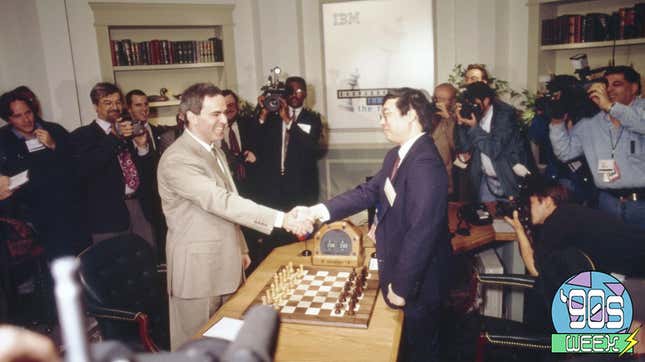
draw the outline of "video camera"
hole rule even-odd
[[[270,70],[270,74],[266,84],[261,89],[264,99],[263,106],[271,113],[277,113],[280,108],[280,99],[285,98],[292,93],[291,89],[285,85],[285,83],[279,80],[279,74],[281,73],[281,69],[277,66]]]
[[[589,77],[594,74],[604,71],[606,67],[597,68],[592,70],[589,68],[586,55],[582,54],[578,54],[570,58],[574,69],[574,73],[578,74],[579,78],[569,75],[556,75],[546,84],[547,92],[535,100],[535,109],[544,113],[545,117],[559,119],[563,118],[565,114],[569,115],[574,124],[581,119],[591,117],[600,111],[598,107],[589,97],[587,93],[592,85],[596,83],[602,83],[607,85],[606,79],[602,77],[591,79]]]

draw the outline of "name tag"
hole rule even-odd
[[[603,182],[609,183],[614,181],[620,178],[620,173],[617,164],[614,159],[599,159],[598,162],[598,167],[597,171],[602,177]]]
[[[311,125],[310,124],[306,124],[298,123],[297,124],[301,130],[303,130],[305,133],[310,134],[311,129]]]
[[[46,147],[36,138],[32,139],[30,139],[25,141],[27,147],[29,152],[32,153],[43,149]]]
[[[396,192],[391,182],[389,177],[387,177],[385,183],[384,188],[384,192],[388,201],[391,207],[392,206],[393,206],[396,196]]]

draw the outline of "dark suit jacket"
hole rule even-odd
[[[241,151],[240,156],[234,157],[229,151],[227,154],[227,160],[231,171],[239,194],[245,198],[255,199],[257,192],[257,183],[258,179],[257,170],[257,161],[254,163],[244,162],[244,151],[250,151],[257,156],[257,140],[259,128],[257,121],[251,118],[238,117],[235,121],[238,127],[241,144]],[[238,179],[236,172],[237,167],[242,161],[246,172],[246,178],[242,180]],[[230,149],[228,134],[224,134],[224,140]]]
[[[71,141],[74,147],[74,157],[78,165],[78,170],[84,190],[88,222],[91,233],[102,233],[123,231],[130,226],[129,213],[125,204],[125,186],[122,171],[117,156],[124,147],[128,148],[136,165],[140,179],[140,184],[137,194],[145,215],[149,222],[154,222],[153,201],[149,198],[155,193],[153,179],[158,159],[157,154],[151,150],[146,156],[139,156],[131,140],[122,140],[111,134],[107,135],[94,120],[91,124],[76,129],[71,135]]]
[[[14,134],[12,125],[7,125],[0,129],[0,143],[3,149],[4,157],[3,173],[12,176],[29,169],[29,181],[14,193],[11,198],[18,211],[13,217],[33,223],[50,259],[62,255],[74,255],[82,250],[88,237],[83,229],[84,224],[81,220],[80,196],[72,158],[68,132],[61,125],[37,119],[36,124],[48,132],[57,145],[54,150],[46,148],[30,153],[24,140]]]
[[[517,177],[511,168],[518,162],[529,168],[525,143],[519,132],[519,127],[516,110],[511,106],[496,99],[493,103],[493,113],[491,124],[490,133],[486,132],[478,125],[474,127],[462,126],[458,127],[456,144],[458,152],[471,152],[472,156],[469,166],[470,176],[474,186],[478,190],[483,175],[481,157],[483,151],[492,161],[495,172],[501,183],[505,196],[517,195],[518,191]]]
[[[282,121],[278,115],[269,115],[264,124],[258,126],[258,136],[257,145],[258,197],[263,203],[276,208],[284,209],[303,204],[309,205],[318,201],[319,187],[317,162],[320,155],[321,120],[319,115],[307,109],[303,109],[289,131],[289,140],[285,164],[286,173],[281,177]],[[308,133],[299,124],[309,129]]]
[[[178,126],[157,126],[150,124],[152,132],[152,137],[154,138],[155,150],[160,156],[182,133],[182,128]]]
[[[448,186],[447,173],[433,140],[429,137],[421,136],[413,145],[401,163],[394,180],[393,184],[396,195],[394,202],[391,206],[384,192],[386,180],[390,175],[400,147],[396,147],[389,151],[385,158],[381,169],[371,180],[324,203],[330,212],[331,220],[340,219],[380,203],[379,219],[376,233],[376,247],[379,269],[380,283],[384,298],[387,294],[387,287],[390,282],[395,293],[406,299],[406,305],[418,302],[430,305],[438,305],[448,272],[446,268],[451,254],[447,220],[447,202]]]

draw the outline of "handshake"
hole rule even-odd
[[[283,226],[284,229],[299,237],[305,236],[309,234],[313,231],[316,220],[326,221],[323,214],[319,211],[319,207],[313,207],[297,206],[284,215]]]

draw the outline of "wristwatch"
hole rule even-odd
[[[609,114],[613,108],[615,106],[616,102],[612,102],[612,104],[610,106],[606,111],[606,113],[608,113]]]

